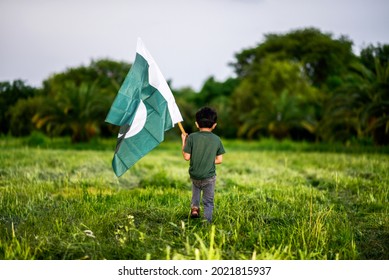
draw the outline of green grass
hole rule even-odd
[[[88,146],[69,147],[64,140],[37,140],[2,138],[0,145],[0,259],[389,259],[389,217],[388,212],[389,156],[375,148],[367,149],[331,148],[314,144],[270,141],[255,142],[225,141],[226,154],[222,165],[218,166],[218,174],[213,225],[188,218],[191,193],[187,170],[189,164],[182,159],[179,140],[161,144],[120,178],[116,178],[111,168],[114,143],[101,141]]]

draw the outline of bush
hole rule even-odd
[[[42,133],[37,131],[33,131],[30,136],[26,138],[25,143],[27,145],[33,147],[45,147],[48,145],[49,139]]]

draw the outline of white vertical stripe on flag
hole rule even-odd
[[[161,94],[167,102],[168,108],[172,121],[173,125],[179,122],[183,121],[182,117],[179,110],[177,106],[173,95],[169,87],[158,66],[153,58],[149,52],[145,47],[142,40],[138,37],[137,46],[137,52],[148,62],[149,68],[148,72],[149,74],[149,84],[157,89]]]

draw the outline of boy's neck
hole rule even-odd
[[[212,132],[213,129],[211,128],[199,128],[199,131],[204,132]]]

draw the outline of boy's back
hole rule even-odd
[[[209,178],[216,175],[215,158],[217,156],[225,153],[225,151],[221,141],[219,137],[213,133],[208,131],[200,131],[190,134],[188,137],[186,144],[184,148],[184,152],[191,154],[189,172],[191,178],[196,180],[200,180],[204,179]]]

